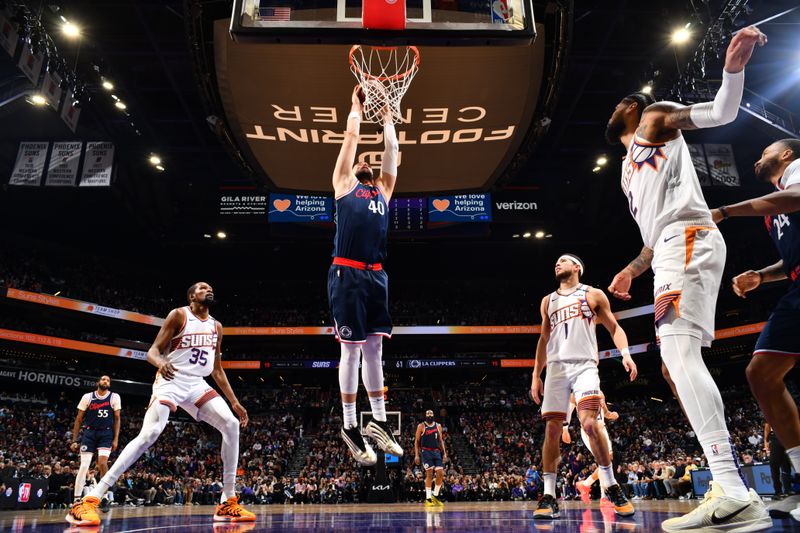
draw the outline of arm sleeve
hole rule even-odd
[[[736,118],[742,98],[744,81],[744,69],[740,72],[732,74],[724,71],[722,83],[713,101],[692,105],[690,109],[691,122],[698,128],[710,128],[730,123]]]
[[[399,148],[399,144],[397,138],[394,124],[389,123],[384,125],[384,136],[385,148],[382,159],[381,171],[393,176],[397,176],[397,156]]]
[[[82,411],[85,411],[88,407],[90,403],[91,399],[91,397],[90,393],[89,393],[82,395],[81,399],[78,404],[77,408]]]

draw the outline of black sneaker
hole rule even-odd
[[[373,419],[367,425],[364,432],[370,437],[375,440],[379,447],[385,452],[398,457],[403,457],[403,448],[398,444],[393,435],[393,431],[387,421],[380,422]]]
[[[104,497],[101,501],[100,508],[103,513],[108,513],[110,509],[110,503],[108,499]]]
[[[633,506],[623,493],[619,485],[615,484],[606,488],[605,492],[606,498],[613,503],[615,512],[617,515],[625,517],[631,516],[636,512]]]
[[[365,442],[357,426],[349,428],[342,428],[341,435],[355,460],[361,464],[367,466],[371,466],[377,463],[377,456],[372,447]]]
[[[537,508],[534,512],[533,519],[554,519],[559,517],[559,508],[556,500],[552,495],[545,494],[539,502]]]

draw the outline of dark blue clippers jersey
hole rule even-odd
[[[420,439],[420,447],[423,448],[438,450],[440,446],[439,443],[439,427],[437,423],[432,426],[428,426],[427,424],[423,424],[424,431]]]
[[[96,430],[108,430],[112,429],[114,420],[113,409],[111,405],[112,393],[108,393],[105,398],[99,398],[93,391],[90,402],[85,412],[83,420],[83,424],[85,428],[90,428]]]
[[[383,262],[386,256],[386,252],[389,214],[387,202],[377,187],[368,186],[358,182],[349,192],[336,200],[336,220],[337,228],[334,243],[333,256],[371,264]]]
[[[800,212],[791,213],[765,217],[765,222],[768,230],[783,261],[783,266],[787,276],[794,281],[800,276]],[[798,187],[800,182],[800,160],[796,160],[789,165],[778,184],[779,190],[791,186]]]

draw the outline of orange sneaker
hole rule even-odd
[[[626,517],[631,516],[636,512],[633,506],[624,495],[619,485],[615,484],[606,488],[605,495],[611,502],[613,504],[615,513],[620,516]]]
[[[577,488],[580,493],[581,496],[586,496],[588,497],[590,495],[592,486],[591,485],[587,485],[582,481],[575,483],[576,488]]]
[[[238,504],[238,497],[234,496],[227,499],[227,501],[217,506],[216,511],[213,517],[214,521],[227,522],[251,522],[255,521],[255,514],[248,511]]]
[[[100,519],[96,511],[100,503],[100,499],[95,497],[87,496],[80,501],[73,504],[69,512],[65,517],[66,521],[76,526],[96,526],[100,525]]]

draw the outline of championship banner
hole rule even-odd
[[[708,169],[708,165],[706,159],[705,152],[702,144],[687,144],[692,162],[698,177],[701,186],[708,186],[713,185]]]
[[[80,159],[82,148],[82,142],[76,141],[74,142],[54,142],[48,166],[47,174],[45,182],[45,186],[75,186],[77,178]]]
[[[269,223],[304,222],[330,222],[333,218],[333,197],[284,194],[271,194],[268,209],[268,219]]]
[[[81,110],[74,105],[73,92],[69,90],[66,97],[65,102],[62,108],[60,116],[65,123],[70,129],[74,133],[76,130]]]
[[[428,204],[429,222],[488,222],[492,221],[491,212],[491,200],[489,192],[484,194],[469,194],[450,196],[433,196],[429,198]]]
[[[44,61],[44,55],[41,50],[35,54],[32,52],[30,43],[26,42],[23,47],[18,65],[20,69],[31,82],[34,86],[38,86],[38,83]]]
[[[79,186],[110,186],[112,174],[114,153],[114,145],[110,142],[98,142],[87,142],[82,175]]]
[[[736,186],[740,186],[740,177],[734,159],[732,147],[730,144],[705,144],[706,159],[710,170],[711,180],[712,185]]]
[[[13,58],[16,51],[19,35],[16,29],[16,25],[9,20],[6,13],[0,12],[0,46]]]
[[[44,170],[49,143],[47,142],[21,142],[19,148],[16,162],[8,185],[39,186]]]
[[[8,288],[6,295],[7,298],[43,305],[87,313],[159,327],[164,323],[164,319],[161,318],[99,305],[87,302],[21,290],[13,288]]]
[[[492,219],[497,222],[530,222],[542,219],[541,207],[538,201],[540,197],[529,191],[497,191],[492,196]]]
[[[61,77],[55,72],[49,69],[46,71],[42,89],[42,94],[46,99],[48,104],[52,109],[57,111],[59,106],[62,94],[62,90],[60,85],[62,81]]]
[[[0,329],[0,340],[39,345],[63,349],[101,354],[122,357],[141,360],[146,360],[146,352],[142,351],[81,341],[66,339],[31,333],[4,329]]]

